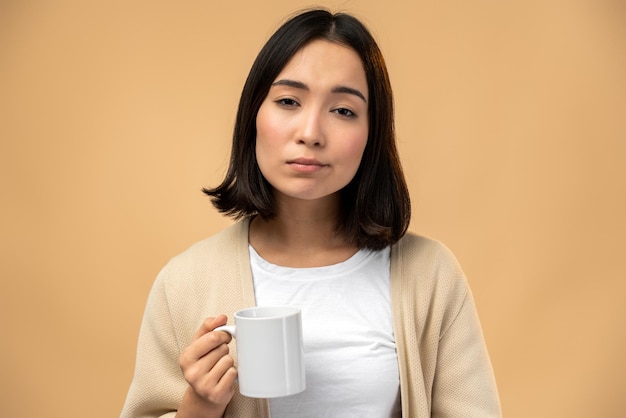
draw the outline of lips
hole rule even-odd
[[[309,158],[299,158],[292,160],[288,161],[288,164],[292,164],[308,166],[324,166],[327,164],[324,164],[315,159]]]
[[[287,161],[287,164],[293,169],[299,172],[305,173],[309,173],[317,171],[322,169],[328,166],[328,164],[321,163],[321,162],[313,158],[306,158],[302,157],[304,158],[299,158]]]

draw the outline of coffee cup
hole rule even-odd
[[[298,307],[254,307],[241,310],[234,314],[235,326],[226,325],[216,328],[215,331],[226,331],[236,339],[239,390],[242,395],[255,398],[272,398],[293,395],[304,391],[306,386],[302,329],[301,312]]]

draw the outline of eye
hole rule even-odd
[[[349,109],[345,108],[337,108],[339,109],[335,109],[331,112],[333,112],[341,116],[349,118],[354,118],[357,116],[354,112]]]
[[[276,100],[276,103],[282,106],[287,107],[292,107],[299,106],[299,103],[296,101],[290,98],[284,98]]]

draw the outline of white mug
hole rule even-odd
[[[301,314],[300,309],[295,307],[254,307],[241,310],[235,313],[235,326],[220,326],[214,331],[225,331],[235,337],[237,348],[237,361],[239,390],[242,395],[255,398],[269,398],[293,395],[304,391],[306,386]]]

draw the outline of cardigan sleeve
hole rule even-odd
[[[178,363],[181,352],[189,343],[203,320],[210,316],[225,313],[232,321],[234,312],[254,304],[253,283],[248,261],[248,220],[245,219],[211,237],[196,243],[182,253],[172,258],[158,275],[149,294],[139,336],[137,350],[135,372],[120,418],[141,418],[174,417],[188,387]],[[246,397],[236,392],[225,412],[225,417],[248,418],[269,418],[269,404],[267,400]],[[231,345],[231,355],[236,359],[236,345]]]
[[[485,344],[481,327],[471,292],[464,279],[458,279],[457,285],[462,286],[464,294],[460,307],[453,307],[457,312],[447,327],[443,329],[440,338],[433,386],[432,407],[432,417],[441,418],[463,417],[472,418],[492,418],[501,417],[499,400],[492,368]]]
[[[178,344],[169,309],[166,291],[166,279],[168,275],[168,265],[157,276],[149,295],[139,335],[134,376],[120,418],[139,418],[174,417],[186,389],[186,383],[178,364],[180,349]]]

